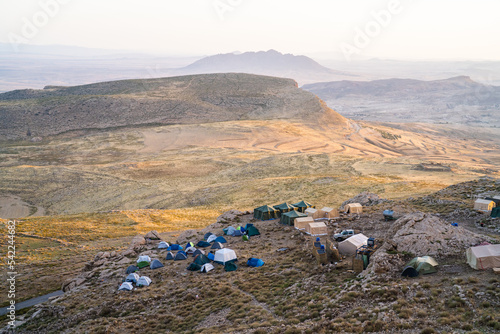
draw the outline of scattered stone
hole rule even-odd
[[[161,240],[161,237],[157,231],[154,230],[149,232],[143,237],[146,239],[157,240]]]

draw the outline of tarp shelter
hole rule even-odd
[[[200,270],[202,273],[206,273],[214,269],[214,266],[212,264],[208,263],[202,266]]]
[[[323,213],[323,217],[326,218],[335,218],[339,217],[339,213],[337,209],[332,208],[328,207],[323,207],[320,211],[324,212]]]
[[[214,258],[214,261],[218,263],[224,264],[228,262],[237,260],[236,254],[233,250],[227,248],[216,251]]]
[[[307,208],[314,208],[315,206],[309,203],[304,201],[301,201],[292,205],[297,208],[297,210],[303,213],[304,213]]]
[[[210,262],[210,259],[206,256],[202,254],[200,254],[195,258],[193,262],[199,264],[201,266],[205,264]]]
[[[165,249],[169,247],[169,244],[167,242],[163,241],[162,241],[158,244],[158,248],[161,249]]]
[[[238,270],[236,269],[238,268],[236,264],[232,262],[228,262],[224,264],[224,270],[227,272]]]
[[[474,210],[483,211],[483,212],[490,211],[495,207],[495,202],[491,200],[479,199],[477,199],[474,204]]]
[[[174,260],[175,261],[182,260],[186,260],[187,258],[186,254],[182,252],[179,252],[175,255]]]
[[[224,237],[220,236],[216,238],[215,241],[216,242],[223,243],[227,243],[226,239]]]
[[[132,273],[130,274],[126,277],[125,282],[128,282],[137,283],[138,279],[139,281],[140,276],[136,273]]]
[[[284,202],[284,203],[277,205],[274,206],[274,209],[278,210],[278,217],[282,216],[283,214],[292,211],[294,211],[298,208],[296,208],[292,205],[288,203]]]
[[[244,234],[239,230],[234,230],[232,234],[229,235],[233,236],[241,236]]]
[[[199,271],[201,268],[202,267],[198,264],[194,262],[190,264],[187,268],[187,270],[192,271]]]
[[[247,265],[251,267],[260,267],[264,265],[264,261],[260,259],[256,258],[251,258],[247,260]]]
[[[129,266],[126,270],[126,274],[134,273],[135,272],[139,270],[140,269],[136,266],[133,265]]]
[[[310,223],[314,223],[314,219],[311,217],[304,217],[302,218],[296,218],[294,222],[294,227],[297,229],[301,230],[305,230],[307,224],[308,225]]]
[[[345,213],[362,213],[362,205],[358,203],[349,203],[351,204],[346,204],[344,207]]]
[[[118,290],[122,290],[129,291],[133,290],[133,286],[132,283],[128,282],[123,282],[120,286]]]
[[[166,249],[170,251],[173,250],[182,250],[183,248],[183,247],[177,244],[173,244],[171,245]]]
[[[166,256],[166,260],[174,260],[175,257],[173,253],[172,252],[168,252]]]
[[[213,234],[209,236],[207,240],[207,242],[212,243],[217,237],[217,236]]]
[[[260,233],[258,229],[254,226],[253,225],[248,227],[247,234],[249,237],[253,236],[260,235]]]
[[[201,254],[203,255],[206,253],[202,250],[198,249],[193,253],[193,257],[197,257],[196,256]]]
[[[280,222],[282,224],[293,226],[296,218],[307,217],[307,214],[296,211],[292,211],[284,213],[283,213],[281,217]]]
[[[154,260],[153,260],[150,266],[151,269],[155,269],[160,268],[165,266],[157,259],[156,259]]]
[[[481,246],[471,247],[466,251],[467,263],[474,269],[500,268],[500,244],[493,244],[491,245],[485,245]]]
[[[278,210],[270,206],[266,205],[262,206],[254,209],[254,213],[253,214],[255,219],[263,220],[267,220],[274,219],[278,218]]]
[[[203,248],[211,246],[212,245],[208,242],[203,240],[201,241],[199,241],[196,246],[198,247],[202,247]]]
[[[492,209],[490,217],[491,216],[492,218],[496,218],[500,217],[500,207],[496,207]]]
[[[409,261],[406,266],[411,266],[420,274],[428,274],[437,272],[437,271],[435,267],[439,265],[438,264],[437,261],[433,258],[429,256],[424,256],[422,257],[416,257]]]
[[[209,236],[213,234],[212,232],[207,232],[204,236],[204,240],[206,240],[210,237]]]
[[[312,208],[309,208],[304,211],[304,212],[307,216],[312,217],[314,219],[322,218],[322,212],[323,211]]]
[[[326,224],[323,222],[314,222],[312,223],[308,223],[306,226],[306,233],[307,233],[313,236],[326,235],[328,234],[328,232]]]
[[[417,270],[412,266],[406,266],[403,270],[401,274],[402,276],[407,277],[417,277],[419,274]]]
[[[338,249],[341,254],[348,255],[352,255],[356,254],[356,250],[360,247],[364,245],[367,245],[368,237],[360,233],[352,236],[343,241],[338,244]]]
[[[233,226],[229,226],[229,227],[223,229],[224,234],[227,235],[232,235],[236,230]]]
[[[145,276],[141,276],[138,280],[136,284],[138,286],[148,286],[150,285],[152,281],[149,277]]]

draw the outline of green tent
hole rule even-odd
[[[492,218],[496,218],[500,217],[500,207],[497,207],[493,208],[491,212],[491,216]]]
[[[150,263],[146,261],[142,261],[138,263],[137,266],[140,270],[141,269],[150,265]]]
[[[297,208],[300,212],[304,213],[307,208],[314,208],[316,207],[309,203],[304,201],[301,201],[292,205]]]
[[[231,262],[226,262],[224,266],[225,271],[233,271],[237,270],[237,265],[235,263]]]
[[[205,264],[210,262],[210,260],[207,256],[203,254],[200,254],[196,256],[193,262],[201,266]]]
[[[410,266],[416,269],[418,273],[424,274],[428,274],[437,272],[436,268],[434,267],[438,266],[438,265],[437,261],[433,258],[429,256],[424,256],[422,257],[416,257],[409,261],[406,267]]]
[[[277,210],[270,206],[266,205],[262,206],[254,209],[254,218],[256,219],[265,220],[274,219],[278,218],[278,214]]]
[[[199,271],[201,268],[202,267],[198,264],[194,262],[190,264],[187,268],[187,270],[192,271]]]
[[[295,211],[297,208],[294,206],[285,202],[284,203],[274,206],[274,209],[278,210],[278,217],[280,217],[285,213],[292,211]]]
[[[247,234],[249,237],[257,235],[260,235],[260,233],[258,229],[255,226],[251,225],[253,226],[249,226],[247,230]]]
[[[296,218],[305,217],[308,215],[297,211],[289,211],[291,212],[283,213],[282,217],[281,215],[280,223],[282,224],[289,225],[293,226]]]

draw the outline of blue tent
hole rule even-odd
[[[212,232],[209,232],[204,235],[204,240],[206,240],[210,237],[209,236],[213,234]]]
[[[246,231],[246,228],[242,227],[243,226],[239,226],[238,225],[237,230],[239,230],[243,233],[247,232]]]
[[[255,258],[251,258],[247,260],[247,265],[251,267],[260,267],[264,265],[264,261],[260,260],[262,259]]]
[[[214,242],[211,248],[212,249],[220,249],[224,248],[222,244],[219,242]]]
[[[174,260],[174,256],[172,252],[168,252],[166,256],[166,260]]]
[[[244,228],[246,229],[244,230],[249,230],[247,229],[251,226],[253,226],[255,225],[251,223],[247,223]]]
[[[226,239],[224,237],[220,236],[216,238],[215,241],[215,242],[226,243],[227,243]]]
[[[186,254],[183,252],[178,252],[175,256],[174,260],[176,261],[181,260],[186,260],[187,258]]]
[[[191,242],[187,242],[186,246],[183,248],[186,249],[190,247],[195,247],[195,244]]]
[[[230,235],[233,236],[242,236],[243,234],[240,230],[236,230]]]
[[[140,270],[139,269],[137,266],[133,265],[132,265],[130,266],[126,269],[126,274],[130,274],[135,272]]]
[[[174,244],[170,245],[167,249],[168,251],[175,250],[182,250],[183,248],[183,247],[177,244]]]
[[[158,260],[156,259],[154,260],[153,260],[150,266],[151,269],[155,269],[160,268],[165,266]]]
[[[196,246],[199,247],[203,248],[211,246],[211,244],[203,240],[201,241],[199,241]]]
[[[187,255],[185,251],[181,250],[176,254],[179,254],[180,253],[186,256],[187,258]]]
[[[212,261],[214,261],[215,257],[216,256],[212,253],[210,251],[207,255],[208,258]]]

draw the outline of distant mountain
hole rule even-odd
[[[347,117],[355,119],[401,122],[453,123],[475,125],[486,124],[491,126],[500,125],[500,121],[497,116],[500,109],[500,87],[484,85],[476,82],[466,75],[442,80],[426,81],[407,79],[390,79],[365,82],[355,81],[340,81],[311,84],[302,87],[315,94],[326,102],[328,106],[340,112]]]
[[[177,69],[180,74],[226,73],[231,72],[257,74],[288,78],[292,78],[300,84],[329,80],[353,79],[358,76],[346,72],[333,70],[321,65],[309,57],[289,54],[283,54],[274,50],[269,51],[249,52],[238,54],[234,53],[220,54],[203,58],[183,68]]]

